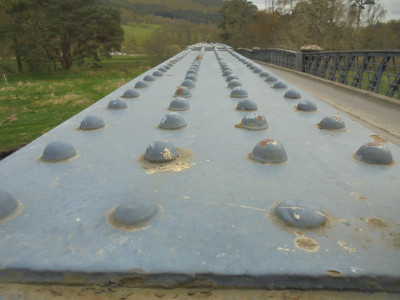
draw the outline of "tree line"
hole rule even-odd
[[[400,20],[383,21],[385,14],[385,10],[380,0],[278,0],[273,10],[259,11],[251,1],[243,0],[229,0],[224,2],[221,12],[222,20],[218,26],[222,31],[221,37],[224,42],[235,47],[247,47],[280,48],[294,50],[299,50],[302,45],[316,44],[327,51],[353,50],[358,49],[367,50],[400,49]]]

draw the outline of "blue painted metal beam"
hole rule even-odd
[[[90,283],[169,287],[180,285],[277,288],[344,289],[399,291],[400,281],[399,238],[399,147],[381,140],[374,133],[338,112],[330,106],[293,86],[280,88],[259,75],[270,71],[243,58],[225,45],[195,45],[123,86],[64,123],[0,162],[0,203],[6,212],[0,223],[0,280],[10,282],[53,282],[69,284]],[[243,88],[258,109],[252,112],[235,109],[242,98],[234,98],[222,71],[228,70],[237,75]],[[159,128],[170,111],[174,95],[188,96],[177,105],[189,105],[190,109],[179,111],[187,126],[173,130]],[[179,89],[189,69],[197,72],[195,88]],[[307,112],[297,109],[299,101],[310,100],[317,106],[317,110]],[[122,109],[112,109],[109,103],[125,94],[135,98],[121,98]],[[385,156],[376,158],[374,151],[388,153],[388,148],[394,161],[390,163]],[[62,141],[54,149],[46,147],[54,141]],[[148,87],[134,88],[139,81],[147,83]],[[95,130],[81,130],[80,126],[94,126]],[[142,81],[150,74],[156,81]],[[357,159],[374,158],[368,164]],[[366,150],[356,153],[366,143]],[[159,69],[163,76],[154,76]],[[266,163],[256,161],[260,156]],[[65,152],[57,152],[60,145]]]

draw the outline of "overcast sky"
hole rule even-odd
[[[387,12],[386,11],[385,21],[387,21],[391,19],[396,19],[396,20],[400,19],[400,0],[381,0],[384,7]],[[258,9],[264,9],[266,0],[250,0],[260,8]],[[267,3],[272,2],[269,0],[267,0]]]

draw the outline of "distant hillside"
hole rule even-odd
[[[142,16],[147,15],[151,15],[174,19],[182,19],[197,23],[218,23],[220,17],[218,12],[222,5],[224,0],[97,0],[99,4],[112,6],[123,11],[131,11],[134,15],[138,15]]]

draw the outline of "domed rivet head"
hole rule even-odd
[[[266,139],[259,142],[254,148],[251,154],[251,158],[257,161],[264,163],[280,163],[288,160],[287,155],[283,145],[275,140],[271,139]]]
[[[307,100],[302,100],[304,101],[299,102],[297,106],[297,110],[308,112],[312,112],[317,110],[317,107],[315,103],[311,101]]]
[[[232,69],[227,65],[223,65],[222,67],[221,65],[222,72],[228,71],[232,71]]]
[[[274,82],[273,88],[276,89],[282,89],[287,88],[287,85],[284,83],[280,81],[279,81],[275,83]]]
[[[144,155],[145,159],[151,162],[153,162],[158,163],[171,161],[175,159],[179,156],[179,154],[173,143],[166,141],[156,141],[152,143],[147,147],[147,148]]]
[[[236,74],[232,74],[226,77],[226,82],[229,82],[235,79],[239,80],[237,79],[239,79],[237,75]]]
[[[192,96],[190,91],[187,87],[183,87],[181,86],[179,87],[178,87],[175,93],[176,98],[177,97],[180,97],[187,98]]]
[[[223,77],[226,77],[234,73],[230,70],[227,70],[223,72]]]
[[[0,190],[0,220],[4,218],[9,216],[17,210],[18,206],[18,201],[7,192],[1,189]]]
[[[274,82],[279,80],[275,77],[276,76],[269,75],[271,76],[266,77],[265,82]]]
[[[262,115],[256,114],[258,113],[249,113],[245,115],[241,121],[241,127],[250,130],[263,130],[268,128],[268,126],[266,118]]]
[[[320,123],[317,124],[320,129],[325,129],[334,130],[343,129],[345,128],[345,124],[343,120],[340,118],[336,116],[327,116],[323,118]]]
[[[140,96],[139,92],[133,89],[127,89],[124,93],[122,97],[125,98],[135,98]]]
[[[87,116],[81,121],[80,125],[80,129],[83,130],[95,130],[101,128],[103,128],[105,125],[104,121],[100,118],[96,116]]]
[[[164,67],[160,67],[158,70],[164,73],[168,72],[166,71],[168,70]]]
[[[235,79],[231,80],[228,84],[228,88],[233,89],[233,88],[242,86],[241,82],[239,80]]]
[[[181,84],[181,86],[186,87],[190,89],[195,88],[195,84],[192,80],[188,79],[185,79]]]
[[[43,161],[48,162],[57,162],[69,159],[75,156],[76,155],[76,151],[74,147],[68,142],[64,141],[54,141],[50,143],[45,147],[42,157]]]
[[[251,70],[255,70],[257,68],[256,65],[252,64],[250,64],[249,67]]]
[[[313,228],[321,226],[326,223],[326,216],[319,208],[310,206],[305,204],[300,201],[286,201],[280,203],[274,207],[273,212],[284,222],[288,225],[299,228]]]
[[[390,149],[383,144],[378,142],[372,142],[363,145],[359,149],[355,154],[355,158],[360,161],[371,164],[388,165],[392,164],[393,160],[392,155]]]
[[[143,81],[138,81],[137,83],[136,81],[135,88],[145,88],[149,86],[148,83],[147,83]]]
[[[299,92],[295,90],[291,89],[287,91],[284,95],[285,98],[293,99],[297,99],[301,98],[301,96]]]
[[[108,103],[108,107],[106,108],[113,110],[119,110],[126,109],[127,107],[127,103],[122,100],[118,98],[113,100],[112,100]]]
[[[160,77],[164,75],[162,71],[158,70],[155,71],[151,74],[156,77]]]
[[[136,200],[118,205],[115,209],[112,214],[111,223],[117,227],[126,228],[126,229],[139,227],[143,225],[155,215],[158,209],[156,205],[150,202],[137,200]]]
[[[197,73],[197,71],[193,69],[189,69],[186,74],[187,75],[192,74],[196,76],[197,76],[198,71]]]
[[[151,82],[155,81],[155,78],[154,77],[150,75],[147,75],[142,79],[147,82]]]
[[[232,91],[230,95],[230,97],[237,98],[244,98],[248,97],[248,93],[247,92],[244,88],[240,87],[235,87]]]
[[[177,98],[171,101],[168,109],[170,110],[177,111],[182,111],[190,109],[190,107],[189,103],[186,99],[178,97]]]
[[[258,109],[256,102],[249,99],[243,99],[242,101],[241,99],[236,108],[237,110],[246,111],[254,111]]]
[[[255,68],[253,71],[253,73],[257,73],[255,74],[260,73],[262,72],[262,69],[258,68]]]
[[[188,79],[194,82],[198,81],[197,80],[197,76],[193,74],[189,74],[185,76],[185,80]]]
[[[166,114],[161,121],[159,125],[160,128],[163,129],[179,129],[187,126],[187,124],[183,117],[183,116],[178,113],[174,112],[172,112],[167,114]]]
[[[259,75],[259,77],[265,78],[271,75],[267,72],[261,72]]]
[[[169,68],[170,70],[170,66],[167,64],[163,66],[164,68],[168,70]]]

